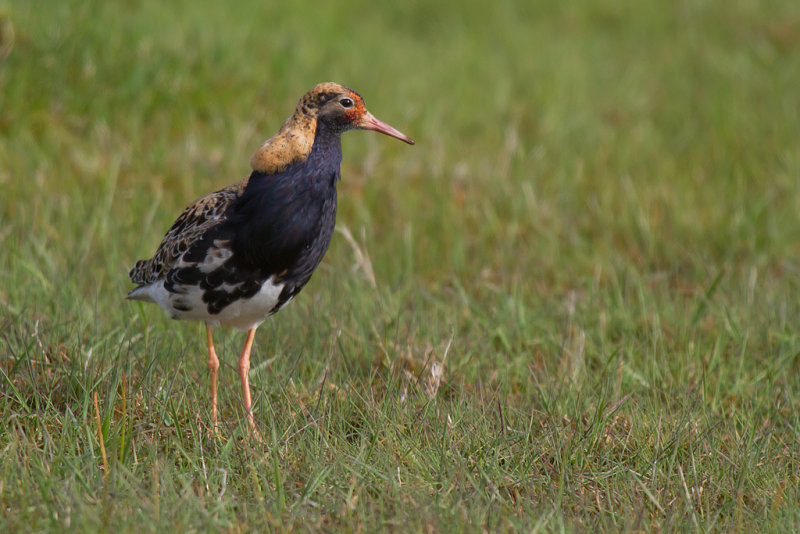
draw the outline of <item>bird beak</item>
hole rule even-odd
[[[358,124],[358,128],[363,129],[376,131],[403,141],[411,145],[415,144],[414,140],[413,140],[401,132],[376,118],[370,113],[370,112],[366,111],[362,119]]]

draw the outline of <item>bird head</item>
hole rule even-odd
[[[342,132],[353,129],[373,130],[398,139],[412,145],[415,144],[413,140],[401,132],[378,119],[367,110],[363,98],[356,92],[342,85],[330,82],[320,84],[311,89],[300,101],[298,109],[306,113],[312,114],[316,111],[317,122],[323,122],[337,132]]]
[[[340,84],[329,82],[318,84],[301,98],[293,115],[289,117],[278,132],[262,144],[251,159],[251,166],[254,170],[268,174],[280,173],[293,163],[304,160],[311,152],[318,129],[321,122],[330,131],[340,134],[348,130],[357,129],[373,130],[398,139],[412,145],[414,141],[404,134],[373,116],[366,108],[362,97],[354,91]]]

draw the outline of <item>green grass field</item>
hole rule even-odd
[[[365,2],[212,2],[0,0],[0,532],[377,531],[798,531],[800,520],[800,2],[731,0],[522,2],[401,2],[394,6]],[[414,148],[367,131],[345,135],[338,228],[327,258],[301,296],[258,330],[251,373],[256,421],[268,442],[249,438],[235,369],[243,334],[219,329],[221,439],[210,434],[209,381],[202,324],[172,322],[157,307],[124,301],[132,262],[150,255],[173,220],[191,200],[245,177],[253,151],[281,125],[306,89],[330,79],[359,90],[373,113],[416,139]]]

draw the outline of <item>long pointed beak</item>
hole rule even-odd
[[[414,140],[404,134],[373,116],[370,112],[366,111],[362,119],[359,123],[357,128],[376,131],[403,141],[411,145],[415,144]]]

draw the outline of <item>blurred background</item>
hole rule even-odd
[[[337,233],[323,265],[300,297],[259,331],[254,361],[281,356],[253,382],[278,403],[269,375],[311,385],[330,367],[330,381],[368,391],[396,360],[446,359],[448,394],[456,405],[489,388],[524,419],[532,409],[572,425],[605,401],[612,404],[634,394],[630,417],[654,424],[656,412],[690,413],[696,408],[682,403],[701,395],[715,421],[708,432],[723,442],[740,432],[735,420],[761,414],[795,439],[797,398],[800,220],[800,2],[747,0],[452,2],[221,2],[130,0],[126,1],[0,1],[0,327],[4,333],[4,380],[19,392],[5,414],[22,410],[45,384],[56,413],[84,398],[90,383],[114,398],[122,375],[138,377],[141,392],[152,392],[175,370],[195,406],[204,406],[205,370],[200,325],[170,322],[154,305],[143,308],[122,300],[130,286],[126,273],[137,259],[149,257],[173,220],[190,201],[247,176],[251,153],[290,116],[298,99],[317,82],[338,81],[361,93],[373,114],[416,139],[414,148],[360,131],[345,135],[338,223],[353,232],[355,245]],[[38,349],[50,364],[23,374],[20,358],[35,358]],[[234,334],[221,335],[229,366],[241,340]],[[376,282],[373,286],[356,249],[369,258]],[[232,381],[222,402],[236,399]],[[642,437],[654,431],[643,422]]]
[[[642,283],[659,307],[694,308],[717,278],[733,300],[739,290],[765,296],[763,315],[796,288],[800,198],[798,58],[800,8],[792,2],[569,2],[500,2],[488,11],[483,4],[408,2],[396,7],[353,2],[335,4],[242,2],[227,7],[212,2],[16,2],[3,6],[0,135],[2,305],[12,317],[58,320],[95,315],[102,330],[131,315],[131,304],[119,301],[129,287],[125,273],[136,259],[150,256],[173,219],[192,200],[246,176],[251,153],[282,124],[304,92],[319,81],[339,81],[362,93],[374,114],[417,139],[414,149],[361,133],[346,135],[339,222],[361,236],[381,286],[408,306],[423,305],[412,293],[426,291],[442,306],[424,305],[424,315],[440,313],[443,329],[477,327],[479,336],[495,331],[516,357],[531,332],[506,331],[510,319],[491,311],[506,304],[551,318],[571,292],[604,291]],[[336,296],[342,307],[301,323],[346,313],[350,287],[344,282],[354,259],[347,241],[337,238],[312,291]],[[455,320],[456,307],[479,312],[481,322]]]

